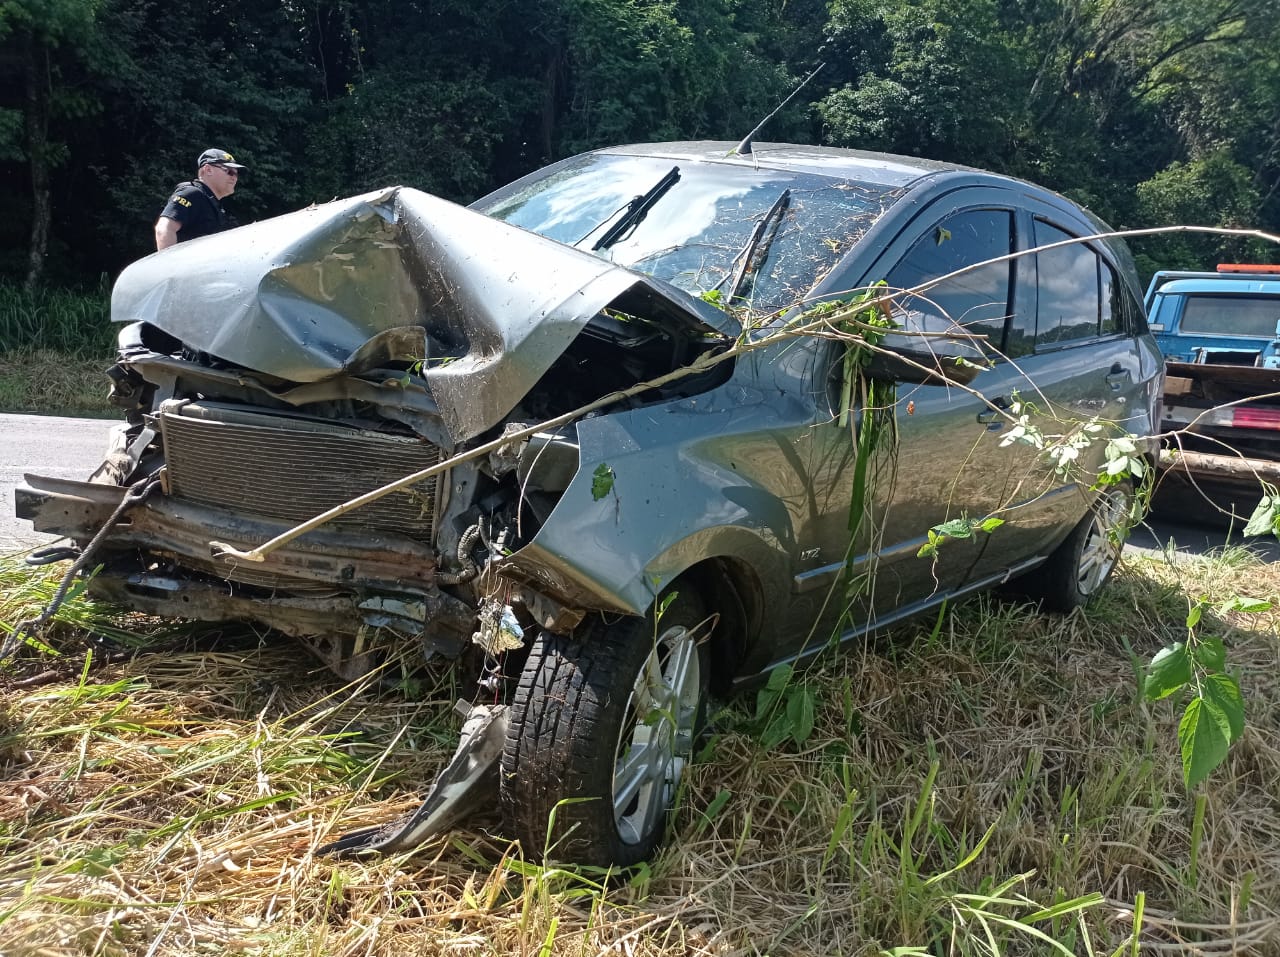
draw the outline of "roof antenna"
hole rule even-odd
[[[752,153],[752,140],[769,121],[825,67],[825,62],[818,65],[804,80],[731,151],[729,155],[748,155]]]

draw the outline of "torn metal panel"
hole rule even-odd
[[[498,763],[506,740],[509,721],[507,705],[470,705],[460,700],[457,707],[465,710],[467,715],[454,756],[438,776],[420,807],[408,816],[386,825],[353,832],[321,847],[317,853],[324,855],[334,854],[346,857],[406,851],[419,846],[431,836],[446,830],[479,808],[497,806]]]
[[[286,382],[306,384],[367,372],[390,361],[422,361],[422,373],[453,441],[469,439],[498,423],[550,368],[591,318],[623,296],[656,310],[694,333],[737,333],[729,316],[653,279],[562,244],[413,189],[398,187],[296,212],[167,249],[131,265],[121,274],[112,295],[112,317],[117,322],[143,321],[180,340],[188,348]]]
[[[108,549],[135,548],[160,551],[180,558],[185,565],[217,578],[267,588],[285,584],[294,591],[310,586],[328,590],[358,586],[414,590],[435,585],[435,553],[425,544],[382,530],[318,529],[273,552],[263,563],[237,563],[211,557],[208,543],[211,538],[245,548],[274,537],[291,527],[285,522],[246,518],[223,509],[191,504],[163,495],[130,513],[128,522],[114,528],[102,546]],[[97,533],[127,490],[117,487],[26,475],[27,487],[15,492],[18,516],[32,521],[34,529],[84,542]]]
[[[214,621],[246,620],[257,621],[293,637],[313,635],[355,633],[363,622],[348,596],[273,596],[268,598],[240,595],[229,584],[194,580],[186,576],[139,572],[126,576],[98,575],[89,581],[88,593],[118,605],[162,617]]]

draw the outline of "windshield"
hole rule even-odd
[[[791,192],[766,251],[755,259],[751,283],[743,289],[748,306],[761,314],[784,309],[801,300],[898,196],[885,186],[806,173],[684,161],[679,164],[679,178],[651,203],[644,218],[612,245],[596,251],[599,256],[666,281],[696,296],[720,287],[727,291],[735,266],[756,228],[787,190]],[[474,209],[569,245],[589,249],[605,223],[618,220],[629,203],[651,190],[672,168],[672,159],[596,154],[588,154],[535,173],[476,202]]]

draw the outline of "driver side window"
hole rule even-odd
[[[1009,210],[979,209],[960,212],[948,217],[919,239],[887,277],[888,286],[897,289],[909,289],[952,272],[1010,254],[1013,247],[1013,215]],[[913,325],[911,314],[951,319],[973,333],[986,334],[989,348],[1003,352],[1012,286],[1013,261],[1006,260],[988,264],[947,280],[917,294],[898,297],[898,305],[908,313],[906,324]]]

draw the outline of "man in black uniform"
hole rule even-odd
[[[235,162],[232,154],[220,149],[204,150],[198,159],[198,172],[195,180],[179,184],[174,190],[155,225],[156,249],[162,250],[179,242],[222,231],[234,225],[221,205],[221,200],[234,192],[240,172],[247,167]]]

